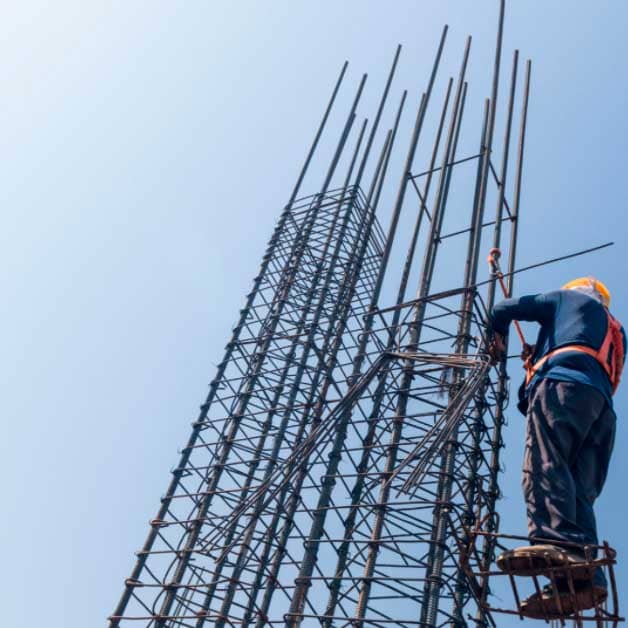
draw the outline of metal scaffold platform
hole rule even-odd
[[[476,597],[491,620],[492,626],[498,626],[493,616],[503,614],[532,619],[522,613],[522,603],[524,596],[534,592],[540,596],[542,588],[542,578],[546,578],[551,584],[559,614],[553,613],[542,602],[535,618],[552,624],[552,628],[565,627],[568,620],[575,628],[583,628],[585,622],[595,623],[597,627],[611,626],[616,627],[623,619],[619,614],[619,599],[614,568],[616,564],[616,552],[606,542],[600,546],[575,546],[584,550],[584,559],[571,567],[558,567],[553,564],[549,555],[545,555],[545,565],[531,565],[525,578],[491,568],[490,564],[477,560],[478,554],[482,552],[482,545],[490,543],[499,551],[508,551],[514,542],[527,545],[530,541],[529,537],[482,532],[482,515],[476,518],[476,528],[466,529],[464,539],[459,539],[461,562]],[[595,599],[595,591],[593,588],[594,608],[582,610],[577,605],[577,586],[584,570],[592,579],[595,569],[602,569],[610,587],[609,599]],[[488,600],[491,586],[512,591],[511,605],[507,608],[492,605]],[[561,579],[567,582],[569,595],[565,597],[558,596],[557,582]],[[547,539],[534,539],[538,544],[547,543]],[[501,580],[508,580],[508,586],[499,586]],[[473,570],[474,563],[479,570]]]
[[[217,626],[434,627],[495,626],[489,577],[499,547],[499,475],[509,383],[505,363],[493,366],[487,354],[486,322],[496,296],[496,277],[483,261],[490,247],[504,251],[506,290],[513,293],[531,66],[529,60],[521,71],[518,51],[514,51],[504,98],[499,99],[504,8],[501,1],[492,82],[478,119],[466,117],[471,38],[466,41],[457,77],[438,77],[448,30],[443,29],[423,95],[413,100],[405,91],[389,104],[400,54],[398,49],[372,121],[358,119],[367,77],[360,80],[321,183],[314,186],[312,173],[348,72],[344,64],[296,184],[280,217],[198,416],[118,604],[108,621],[110,628],[137,624],[152,628]],[[399,131],[411,107],[412,132],[406,137]],[[382,198],[386,200],[387,230],[381,228]],[[496,122],[498,101],[504,108],[499,131]],[[397,153],[402,171],[392,173]],[[315,193],[303,196],[306,182]]]

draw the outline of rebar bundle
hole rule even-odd
[[[486,342],[487,317],[495,299],[495,279],[482,260],[488,246],[506,251],[508,291],[512,292],[531,63],[526,64],[521,103],[517,107],[518,52],[514,56],[506,102],[501,163],[496,163],[495,140],[504,12],[501,1],[492,87],[481,118],[470,123],[465,118],[471,38],[467,40],[457,79],[446,81],[442,106],[434,112],[439,69],[448,29],[443,30],[424,94],[418,100],[386,234],[377,219],[381,199],[390,185],[391,158],[403,143],[399,129],[408,98],[405,91],[391,108],[388,102],[400,53],[398,48],[372,123],[355,124],[367,76],[360,81],[319,191],[304,198],[300,193],[345,77],[347,65],[343,67],[301,173],[270,240],[260,268],[187,443],[116,610],[108,620],[111,628],[136,622],[151,628],[221,626],[454,626],[489,625],[484,603],[467,574],[486,570],[492,561],[499,520],[496,509],[504,411],[509,396],[505,366],[490,367]],[[462,568],[460,542],[481,517],[487,533],[475,540],[476,551]],[[426,167],[416,165],[429,115],[435,119]],[[460,274],[458,285],[435,290],[442,269]],[[405,239],[407,251],[399,274],[391,267],[392,252]],[[460,154],[461,138],[470,132],[476,147],[471,154]],[[457,172],[475,172],[474,185],[457,185]],[[415,218],[409,234],[399,233],[401,215]],[[415,299],[407,297],[412,276],[419,275]],[[511,153],[515,155],[513,184],[507,180]],[[510,148],[516,117],[519,128],[519,141]],[[487,215],[489,203],[496,205],[494,216]],[[387,114],[390,128],[379,130]]]

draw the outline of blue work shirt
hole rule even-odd
[[[607,332],[608,321],[606,308],[594,298],[575,290],[560,290],[545,294],[531,295],[502,301],[495,306],[492,313],[492,329],[503,335],[507,334],[509,325],[514,320],[539,322],[540,328],[532,361],[534,363],[551,351],[560,347],[573,344],[584,345],[597,349],[601,347]],[[526,401],[531,391],[540,380],[545,378],[561,381],[582,383],[593,387],[602,393],[612,408],[612,387],[609,377],[599,362],[593,357],[581,352],[574,351],[562,353],[551,357],[541,366],[527,387],[522,386],[519,392],[520,401],[519,408],[525,414]],[[626,336],[622,327],[625,350],[626,346]]]

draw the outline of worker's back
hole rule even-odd
[[[547,317],[545,321],[541,321],[541,326],[537,340],[533,363],[554,349],[570,345],[582,345],[597,349],[601,347],[607,332],[608,320],[606,309],[596,300],[575,290],[559,290],[543,295]],[[539,376],[565,381],[572,381],[591,385],[598,389],[612,405],[612,386],[607,374],[596,359],[582,352],[566,352],[551,356],[538,372]]]
[[[541,325],[536,343],[536,349],[532,358],[534,364],[553,350],[571,345],[582,345],[598,350],[604,341],[608,328],[607,310],[599,301],[577,290],[566,290],[562,289],[544,294],[524,296],[517,299],[510,299],[497,304],[493,312],[493,322],[495,330],[503,333],[513,318],[520,320],[535,321]],[[595,358],[582,352],[570,351],[552,355],[539,366],[538,370],[527,387],[528,391],[541,379],[548,378],[560,381],[583,383],[594,387],[604,395],[608,402],[612,406],[612,384],[603,367]],[[525,414],[525,403],[520,408]],[[524,397],[522,389],[520,396],[522,402]],[[624,348],[627,343],[624,335]]]

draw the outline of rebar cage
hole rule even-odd
[[[391,195],[390,226],[385,234],[376,218],[381,198],[387,196],[391,157],[398,145],[407,92],[403,92],[387,132],[379,133],[400,53],[398,48],[372,123],[354,124],[367,76],[362,77],[318,193],[299,197],[348,67],[345,62],[292,194],[279,219],[208,394],[121,597],[108,623],[113,628],[134,621],[151,628],[219,626],[456,626],[487,626],[492,623],[489,588],[478,589],[474,574],[487,573],[497,547],[500,455],[509,390],[505,363],[492,365],[487,354],[486,323],[496,295],[496,276],[482,264],[485,245],[504,250],[506,292],[511,295],[514,275],[531,62],[526,62],[520,112],[516,114],[519,54],[514,53],[506,103],[500,165],[494,147],[505,2],[501,0],[492,85],[474,134],[477,149],[461,155],[468,86],[466,77],[471,41],[467,40],[457,79],[446,82],[443,103],[430,130],[434,137],[423,168],[414,163],[431,103],[448,28],[444,28],[426,87],[417,105],[396,192]],[[405,234],[407,248],[399,274],[392,271],[391,255]],[[460,283],[451,289],[439,284],[439,274],[458,267]],[[480,520],[485,541],[467,550]],[[400,217],[411,215],[415,227],[400,235]],[[419,274],[415,299],[406,297],[412,277]],[[513,183],[506,181],[512,152],[516,154]],[[513,151],[510,138],[518,115],[519,138]],[[474,175],[461,184],[456,173],[470,167]],[[495,202],[495,218],[486,218],[487,203]]]

